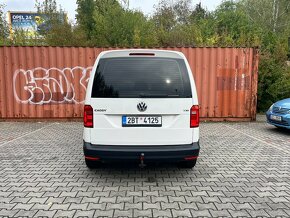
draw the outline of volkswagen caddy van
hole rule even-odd
[[[103,52],[97,57],[90,76],[87,88],[84,109],[84,120],[83,147],[86,165],[90,168],[96,167],[96,163],[122,161],[133,161],[143,166],[148,162],[160,162],[164,161],[180,163],[181,166],[191,168],[195,166],[199,153],[199,109],[196,88],[190,67],[183,53],[174,51],[142,49],[132,49],[128,50],[116,50]]]

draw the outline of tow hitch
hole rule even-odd
[[[144,164],[144,160],[145,156],[144,153],[141,153],[140,156],[140,162],[139,167],[141,168],[143,168],[147,165]]]

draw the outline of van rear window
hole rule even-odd
[[[93,84],[92,95],[93,98],[137,98],[141,97],[154,98],[191,98],[192,96],[189,77],[184,60],[180,59],[165,58],[147,57],[123,57],[121,58],[108,58],[100,59],[95,75]]]

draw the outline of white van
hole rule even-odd
[[[190,67],[183,53],[174,51],[142,49],[132,49],[128,50],[115,50],[102,52],[96,60],[91,73],[87,89],[84,110],[84,134],[83,132],[85,162],[88,167],[93,168],[96,163],[118,161],[134,161],[143,165],[147,162],[157,162],[164,161],[181,163],[182,166],[191,168],[195,166],[199,151],[199,108],[195,84]]]

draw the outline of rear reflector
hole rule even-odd
[[[189,157],[185,157],[184,160],[188,160],[186,161],[197,159],[199,157],[197,156],[187,156]]]
[[[84,127],[93,128],[93,108],[89,105],[85,105],[84,108]]]
[[[199,107],[198,105],[194,105],[191,107],[190,114],[190,128],[198,127],[199,125]]]
[[[85,156],[85,159],[95,161],[97,161],[101,159],[98,157],[89,157]]]
[[[155,54],[153,53],[130,53],[129,56],[155,56]]]

